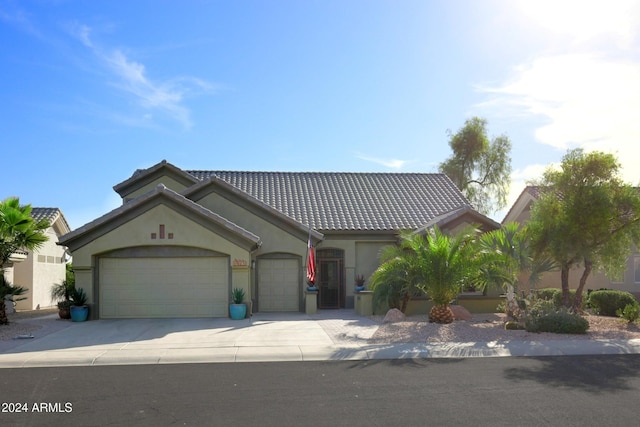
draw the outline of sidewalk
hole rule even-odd
[[[356,316],[353,310],[331,310],[310,316],[300,313],[256,313],[252,319],[237,320],[223,319],[150,319],[104,320],[79,323],[57,320],[57,315],[21,321],[43,324],[44,328],[34,332],[34,339],[19,339],[0,342],[0,368],[65,366],[200,363],[391,359],[535,356],[544,356],[640,353],[640,340],[515,341],[426,344],[369,344],[368,340],[376,330],[379,324],[367,318]]]

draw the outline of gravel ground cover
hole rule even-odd
[[[57,308],[52,309],[47,309],[27,311],[16,312],[8,315],[10,323],[7,325],[0,325],[0,341],[15,339],[17,336],[24,335],[29,335],[43,327],[41,325],[31,324],[25,321],[32,319],[51,315],[58,312]]]
[[[450,324],[443,325],[428,322],[428,316],[411,316],[406,321],[394,323],[381,324],[369,340],[374,343],[430,343],[455,342],[527,341],[570,340],[640,339],[640,325],[636,323],[631,324],[619,318],[601,316],[585,315],[590,327],[586,334],[578,334],[532,333],[521,330],[505,330],[504,325],[506,318],[505,314],[475,314],[470,321],[456,321]]]

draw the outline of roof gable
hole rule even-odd
[[[530,210],[532,205],[540,196],[540,189],[536,186],[526,186],[513,204],[502,221],[502,225],[511,222],[521,222],[522,219],[528,219]]]
[[[436,226],[441,229],[446,229],[455,228],[463,224],[476,225],[484,232],[498,229],[502,226],[492,219],[474,210],[469,206],[464,206],[443,214],[435,218],[415,231],[419,233]]]
[[[116,228],[121,224],[136,217],[151,206],[162,203],[182,209],[189,215],[197,217],[200,223],[209,225],[226,238],[246,247],[253,248],[260,246],[261,242],[259,237],[215,213],[184,197],[160,184],[156,188],[121,206],[93,221],[61,237],[59,243],[68,247],[72,250],[76,250],[100,236]]]
[[[51,226],[58,236],[68,233],[71,230],[62,212],[59,208],[36,207],[32,207],[31,214],[32,218],[36,221],[47,220]]]
[[[164,160],[149,168],[136,170],[130,178],[114,186],[113,189],[123,198],[159,178],[167,176],[182,184],[186,187],[196,184],[199,181],[191,175]]]
[[[246,208],[254,212],[259,211],[271,218],[271,222],[274,222],[282,228],[288,228],[306,240],[308,234],[317,240],[322,240],[324,236],[319,232],[312,229],[307,225],[302,223],[267,204],[257,199],[251,195],[223,180],[215,175],[210,175],[201,182],[183,191],[181,194],[191,200],[197,202],[212,192],[223,194],[225,198],[229,199],[239,205],[245,205]]]
[[[446,175],[431,173],[368,173],[308,172],[244,172],[222,171],[185,171],[201,181],[214,176],[300,223],[320,231],[390,231],[419,228],[442,214],[464,206],[471,208],[469,203]]]

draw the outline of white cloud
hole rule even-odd
[[[623,165],[625,179],[640,181],[640,170],[636,166],[640,153],[640,104],[640,62],[608,59],[592,54],[568,54],[540,57],[528,65],[517,70],[513,79],[499,87],[482,89],[493,98],[484,104],[484,108],[497,109],[502,114],[512,113],[523,119],[527,114],[544,117],[547,123],[535,130],[535,137],[541,143],[560,149],[582,147],[588,150],[610,151],[617,154]]]
[[[190,115],[190,111],[184,103],[185,96],[211,91],[214,87],[203,80],[191,77],[184,77],[176,78],[165,81],[155,81],[148,77],[144,64],[129,59],[123,51],[118,49],[110,50],[101,49],[94,44],[90,36],[91,28],[85,25],[75,24],[71,26],[71,33],[96,55],[108,68],[118,80],[114,82],[113,86],[133,96],[137,101],[139,105],[148,110],[159,110],[175,120],[179,121],[184,127],[189,128],[193,125]],[[153,117],[150,114],[145,114],[145,118]]]
[[[379,158],[371,157],[361,154],[356,154],[356,157],[360,159],[378,164],[391,169],[400,170],[408,161],[397,159],[383,159]]]
[[[594,39],[607,38],[619,47],[628,47],[632,44],[635,34],[638,16],[640,12],[640,4],[635,0],[617,0],[613,2],[598,0],[535,0],[520,0],[517,5],[526,18],[543,27],[546,31],[569,36],[574,44],[592,43]]]

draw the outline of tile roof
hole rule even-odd
[[[64,227],[68,230],[70,230],[69,226],[64,216],[59,208],[36,207],[32,207],[31,215],[34,220],[39,221],[45,219],[49,221],[50,225],[52,225],[58,220],[62,221]]]
[[[428,173],[349,173],[327,172],[252,172],[230,171],[185,171],[201,181],[214,175],[301,223],[320,231],[338,230],[342,231],[357,230],[389,230],[416,229],[445,213],[470,204],[458,190],[449,178],[442,174]]]

